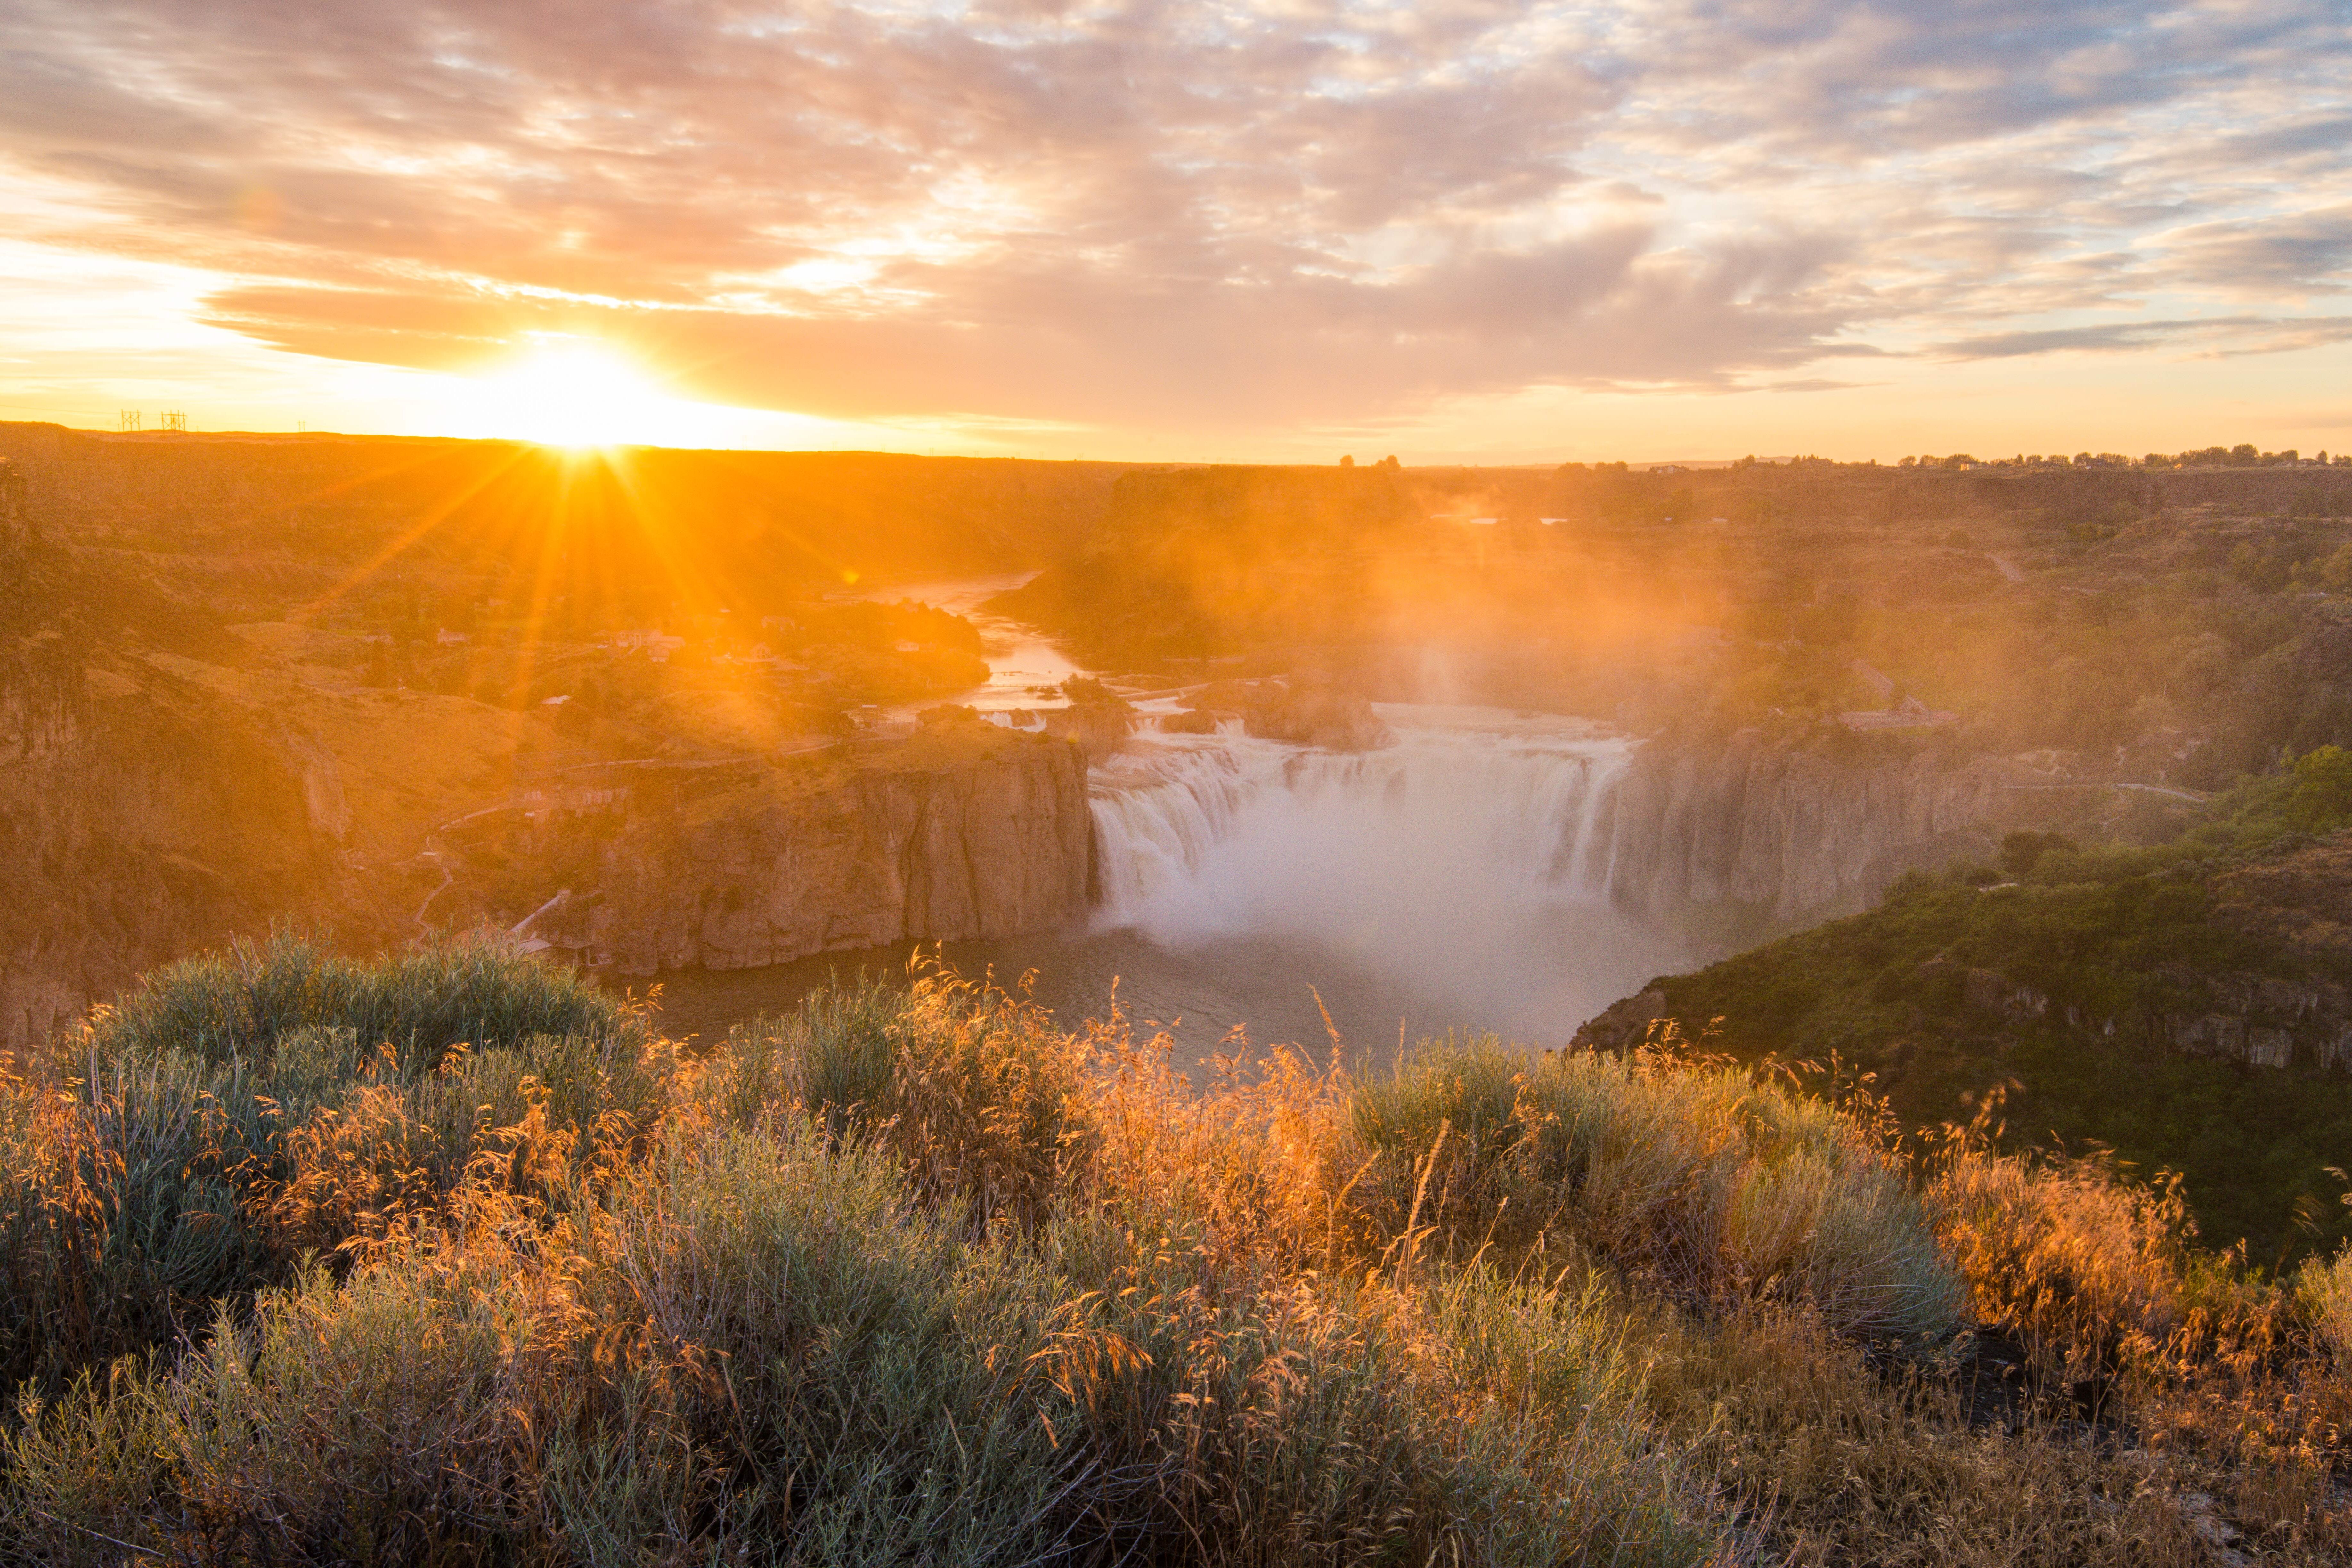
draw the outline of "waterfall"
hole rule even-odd
[[[1491,1018],[1503,1012],[1548,1038],[1682,959],[1678,945],[1618,914],[1607,899],[1616,791],[1632,745],[1576,721],[1522,718],[1493,710],[1382,707],[1398,742],[1378,751],[1339,754],[1251,738],[1232,723],[1214,735],[1147,734],[1094,774],[1090,788],[1101,896],[1097,928],[1128,928],[1167,946],[1270,936],[1317,942]]]
[[[1233,722],[1211,736],[1145,735],[1138,749],[1095,771],[1091,794],[1106,923],[1150,924],[1203,887],[1240,856],[1288,879],[1362,881],[1362,872],[1475,881],[1490,893],[1518,899],[1598,897],[1607,868],[1592,853],[1630,751],[1629,743],[1564,725],[1549,733],[1521,721],[1514,729],[1481,730],[1473,720],[1437,723],[1403,706],[1383,710],[1400,736],[1395,746],[1356,754],[1319,752],[1245,737]],[[1427,884],[1407,879],[1389,890],[1400,898],[1428,893]]]

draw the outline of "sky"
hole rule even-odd
[[[0,10],[0,416],[102,427],[177,408],[194,429],[319,429],[1138,459],[1468,461],[2160,450],[2249,440],[2265,448],[2352,448],[2352,14],[2345,0],[2223,0],[2170,7],[2059,0],[1275,3],[552,4],[536,0],[12,0]]]

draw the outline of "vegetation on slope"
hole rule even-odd
[[[1960,1137],[1921,1163],[1898,1156],[1882,1110],[1667,1049],[1528,1059],[1486,1040],[1426,1045],[1394,1079],[1360,1081],[1276,1053],[1200,1088],[1115,1024],[1072,1036],[1022,1000],[931,973],[910,988],[835,988],[692,1060],[575,979],[471,943],[356,966],[285,940],[172,968],[5,1095],[8,1356],[27,1382],[0,1445],[0,1552],[19,1562],[2198,1562],[2231,1535],[2284,1563],[2328,1562],[2352,1544],[2339,1479],[2351,1267],[2341,1261],[2276,1290],[2188,1250],[2168,1200],[2092,1168],[2026,1163]]]
[[[2277,1263],[2352,1237],[2352,1219],[2336,1202],[2352,1139],[2352,1078],[2321,1069],[2300,1043],[2293,1069],[2185,1053],[2166,1022],[2232,1010],[2260,981],[2284,982],[2299,1000],[2352,983],[2352,953],[2332,930],[2298,931],[2311,917],[2249,898],[2250,879],[2335,849],[2352,817],[2352,755],[2328,746],[2223,798],[2206,823],[2169,844],[2078,847],[2053,834],[2010,833],[2000,866],[1965,866],[1899,881],[1877,908],[1655,984],[1669,1014],[1744,1059],[1837,1057],[1876,1078],[1902,1118],[1913,1126],[1967,1120],[1996,1101],[2012,1142],[2106,1150],[2138,1171],[2178,1173],[2205,1236],[2217,1246],[2243,1240],[2255,1262]],[[2324,1005],[2310,1020],[2322,1033],[2352,1024]]]

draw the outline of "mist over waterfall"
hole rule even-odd
[[[1213,735],[1149,734],[1094,775],[1091,792],[1102,900],[1097,927],[1131,930],[1171,948],[1265,936],[1320,947],[1382,973],[1425,1003],[1414,1031],[1445,1021],[1504,1030],[1530,1044],[1559,1045],[1584,1018],[1657,973],[1689,962],[1677,942],[1620,913],[1609,902],[1616,793],[1632,745],[1578,721],[1488,710],[1391,705],[1380,710],[1398,736],[1395,745],[1368,752],[1325,752],[1244,736],[1234,724]]]

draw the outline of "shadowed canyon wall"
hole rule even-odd
[[[727,970],[772,964],[830,950],[877,946],[905,940],[996,939],[1051,928],[1084,912],[1092,865],[1084,753],[1075,742],[1045,737],[966,738],[963,755],[929,755],[919,740],[908,757],[793,789],[770,773],[727,783],[670,810],[631,810],[602,840],[583,875],[523,923],[522,933],[627,976],[687,966]]]
[[[1646,745],[1637,752],[1619,783],[1611,822],[1610,896],[1622,907],[1667,921],[1709,906],[1736,906],[1775,926],[1859,910],[1906,869],[1937,866],[1985,842],[1981,828],[1999,808],[2010,765],[1990,759],[1948,769],[1928,755],[1871,767],[1843,764],[1804,752],[1772,748],[1750,731],[1718,746]]]

